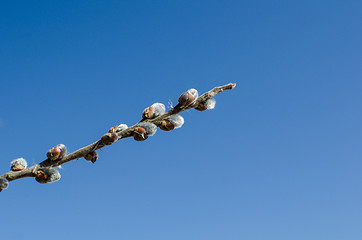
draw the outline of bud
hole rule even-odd
[[[155,124],[148,122],[142,122],[138,124],[134,131],[134,139],[137,141],[143,141],[147,139],[149,137],[147,136],[152,136],[156,133],[157,129],[157,127]]]
[[[120,124],[120,125],[112,127],[109,131],[109,133],[117,132],[115,133],[117,133],[122,131],[128,128],[129,127],[125,124]]]
[[[0,177],[0,192],[8,187],[9,183],[7,179],[3,177]]]
[[[148,122],[142,122],[137,125],[139,127],[140,127],[144,128],[146,131],[148,136],[152,136],[156,133],[157,129],[157,126],[155,124]]]
[[[116,132],[120,132],[128,128],[129,127],[125,124],[120,124],[120,126],[119,124]]]
[[[159,116],[165,113],[166,109],[164,104],[160,103],[154,103],[149,107],[144,110],[142,115],[143,119],[151,119]]]
[[[19,158],[14,160],[11,162],[11,168],[9,168],[13,171],[20,171],[25,169],[26,167],[27,169],[27,163],[25,159],[23,158]]]
[[[216,100],[213,98],[209,98],[199,104],[195,109],[199,111],[203,111],[208,109],[211,110],[209,109],[214,109],[216,104]]]
[[[185,91],[179,98],[178,101],[180,106],[185,106],[189,105],[195,100],[198,98],[198,92],[197,90],[192,88],[193,89],[189,89],[186,93]]]
[[[59,144],[54,147],[48,150],[47,155],[48,158],[53,161],[63,158],[67,153],[67,149],[65,145],[63,144]]]
[[[117,141],[118,140],[118,136],[117,133],[113,132],[111,133],[107,133],[102,136],[101,141],[104,145],[110,145]]]
[[[184,123],[184,118],[181,116],[177,114],[173,114],[175,115],[172,115],[163,120],[162,120],[161,124],[160,129],[166,131],[170,131],[176,128],[180,128]]]
[[[94,164],[98,158],[98,153],[94,151],[89,153],[85,156],[86,161],[87,160],[90,161]]]
[[[153,118],[155,111],[154,107],[152,106],[149,107],[145,109],[144,110],[142,114],[142,118],[145,119],[149,119]]]
[[[60,173],[54,168],[52,167],[45,167],[38,169],[35,173],[36,177],[35,178],[37,182],[42,183],[49,183],[53,182],[58,181],[61,177]]]
[[[113,133],[117,131],[118,127],[119,126],[115,126],[111,128],[108,132],[109,133]]]
[[[144,128],[140,127],[136,127],[133,133],[134,139],[137,141],[143,141],[147,139],[148,137],[147,132]]]

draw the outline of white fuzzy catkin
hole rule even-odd
[[[155,103],[150,106],[154,107],[154,117],[157,117],[165,113],[166,109],[164,104],[160,103]]]
[[[67,149],[65,145],[63,144],[59,144],[55,146],[58,147],[62,152],[60,157],[62,157],[66,155],[67,153]]]
[[[52,167],[44,167],[39,170],[43,171],[46,174],[48,178],[46,182],[39,182],[42,183],[50,183],[60,180],[61,176],[59,172],[59,171]]]
[[[194,102],[198,97],[198,91],[196,89],[192,88],[182,94],[179,98],[178,100],[179,104],[179,106],[186,106]]]
[[[26,167],[27,169],[27,161],[23,158],[18,158],[14,160],[10,163],[11,165],[11,169],[12,169],[18,165],[19,165],[25,169]]]
[[[8,187],[9,183],[7,179],[2,177],[0,177],[0,190],[6,189]]]
[[[60,180],[61,176],[59,172],[59,171],[54,168],[50,168],[49,173],[50,171],[50,175],[48,175],[49,177],[49,182],[54,182]]]
[[[213,98],[209,98],[202,104],[204,104],[206,108],[210,110],[210,109],[214,109],[216,104],[216,100]]]
[[[116,132],[120,132],[128,128],[129,127],[125,124],[120,124],[117,129]]]
[[[184,119],[181,115],[175,114],[173,115],[172,115],[166,118],[166,120],[170,121],[174,126],[176,128],[180,128],[184,123]]]
[[[195,98],[194,101],[198,98],[198,91],[196,89],[192,88],[187,91],[192,94],[194,97]]]
[[[152,136],[156,133],[157,129],[157,126],[155,124],[148,122],[142,122],[138,124],[138,127],[141,127],[145,129],[147,133],[148,136]]]

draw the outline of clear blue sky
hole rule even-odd
[[[140,119],[142,110],[154,102],[175,103],[181,93],[192,87],[203,93],[215,86],[236,81],[235,90],[217,95],[216,109],[201,113],[193,110],[183,113],[185,124],[182,128],[168,133],[159,131],[145,142],[126,139],[100,151],[100,158],[94,165],[82,159],[64,165],[60,182],[42,185],[29,178],[11,182],[9,189],[0,193],[1,213],[1,240],[46,239],[59,239],[195,240],[321,240],[362,240],[362,155],[361,151],[362,123],[361,103],[362,99],[362,2],[356,1],[151,1],[1,1],[0,6],[0,128],[0,174],[8,172],[10,160],[23,156],[31,165],[44,160],[47,149],[62,142],[71,152],[95,141],[112,126],[122,123],[133,125]]]

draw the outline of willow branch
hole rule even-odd
[[[40,163],[25,169],[21,171],[11,171],[4,174],[0,177],[3,177],[10,181],[26,177],[35,177],[35,172],[41,167],[54,167],[59,166],[68,162],[84,157],[89,153],[102,148],[110,145],[104,145],[101,140],[99,140],[89,145],[79,149],[69,154],[58,160],[54,161],[47,159]],[[177,114],[187,110],[192,109],[196,107],[202,102],[208,99],[225,90],[231,90],[237,85],[233,83],[228,84],[223,86],[216,87],[197,98],[194,102],[187,106],[180,106],[178,105],[171,109],[167,112],[153,119],[147,119],[143,122],[150,122],[160,127],[161,122],[166,118],[174,114]],[[118,133],[118,141],[122,139],[132,137],[134,131],[137,126],[141,121],[140,122]]]

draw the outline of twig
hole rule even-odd
[[[21,171],[10,171],[2,175],[1,177],[5,178],[9,181],[14,181],[14,180],[26,177],[34,177],[37,170],[42,167],[56,167],[73,160],[85,157],[89,153],[107,146],[103,144],[101,140],[95,142],[71,153],[58,160],[52,161],[49,159],[44,160],[44,161],[31,167],[25,169]],[[153,119],[147,119],[143,122],[150,122],[160,127],[162,120],[174,114],[177,114],[182,112],[196,107],[202,102],[208,99],[225,90],[230,90],[234,88],[236,84],[230,83],[223,86],[216,87],[197,98],[194,102],[187,106],[180,106],[178,105],[171,109],[167,112]],[[133,136],[133,132],[137,127],[140,122],[118,133],[118,141],[122,139],[127,138]]]

